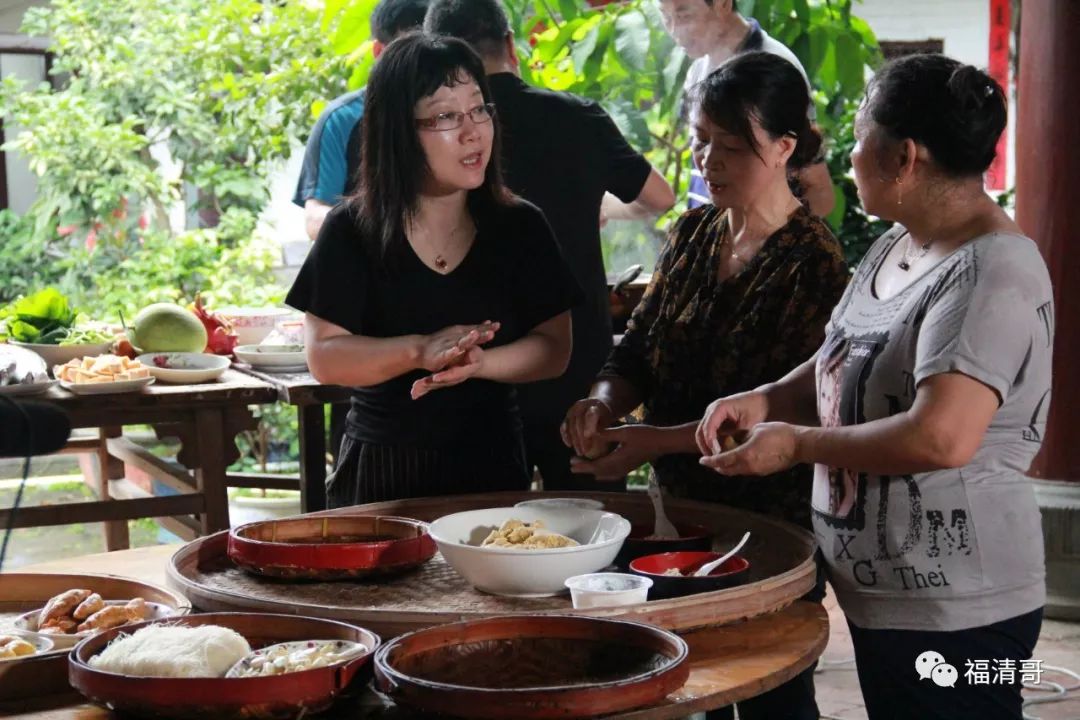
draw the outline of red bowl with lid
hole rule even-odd
[[[305,516],[252,523],[232,529],[228,539],[228,556],[239,566],[252,573],[283,579],[308,580],[337,580],[360,579],[405,571],[420,566],[434,556],[437,547],[428,532],[428,523],[404,517],[339,515],[317,517]]]

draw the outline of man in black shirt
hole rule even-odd
[[[607,285],[599,234],[601,218],[638,218],[662,213],[674,205],[674,193],[664,178],[626,142],[609,116],[597,103],[571,95],[532,87],[521,81],[513,34],[499,0],[434,0],[429,7],[424,26],[426,32],[453,36],[466,41],[482,56],[496,108],[496,118],[502,133],[502,165],[507,187],[544,211],[563,254],[585,293],[585,301],[573,308],[573,352],[569,368],[561,378],[517,387],[524,425],[528,464],[539,468],[545,490],[614,489],[612,485],[569,473],[570,450],[563,444],[558,429],[572,403],[586,395],[613,343]]]

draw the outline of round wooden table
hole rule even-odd
[[[739,623],[689,632],[683,635],[690,647],[691,673],[686,684],[660,704],[611,717],[639,720],[667,720],[721,707],[761,694],[787,681],[810,666],[825,649],[829,634],[828,614],[820,604],[799,601],[780,611]],[[181,546],[171,545],[91,555],[20,568],[19,572],[96,573],[120,575],[163,586],[169,557]],[[116,717],[112,712],[85,702],[77,693],[0,704],[0,716],[46,720],[103,720]],[[422,716],[394,705],[371,689],[357,697],[345,700],[321,718],[413,718]]]

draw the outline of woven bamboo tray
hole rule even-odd
[[[747,529],[753,534],[743,553],[753,564],[748,583],[729,589],[624,607],[573,610],[568,596],[540,598],[511,598],[488,595],[475,590],[438,555],[414,572],[373,582],[301,583],[276,581],[252,575],[235,566],[227,555],[227,531],[191,541],[174,555],[167,570],[168,583],[203,611],[242,611],[288,613],[348,621],[366,627],[386,638],[433,625],[505,614],[573,613],[636,620],[678,631],[730,623],[782,609],[811,589],[815,583],[814,538],[805,530],[773,519],[716,504],[674,499],[665,502],[669,516],[676,523],[698,524],[715,530],[714,548],[729,549]],[[509,505],[544,495],[518,492],[402,500],[358,506],[323,514],[395,515],[429,521],[454,512]],[[607,509],[638,523],[652,522],[652,506],[645,493],[559,493],[560,498],[575,495],[601,500]]]

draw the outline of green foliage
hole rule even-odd
[[[672,183],[680,202],[652,228],[645,229],[614,223],[605,233],[604,257],[610,268],[615,253],[644,259],[654,255],[663,229],[685,208],[689,161],[687,124],[680,119],[683,85],[690,61],[664,30],[655,0],[629,0],[593,7],[585,0],[504,0],[517,40],[523,78],[530,83],[595,99],[604,106],[624,134]],[[849,172],[848,154],[852,143],[851,117],[862,97],[865,76],[881,60],[876,38],[866,22],[852,13],[855,0],[740,0],[737,7],[744,16],[756,18],[769,34],[792,49],[805,67],[813,87],[818,123],[827,140],[826,157],[836,189],[837,208],[828,219],[841,238],[850,262],[855,263],[881,228],[861,211]],[[370,14],[371,0],[336,0],[327,4],[323,20],[325,27],[334,28],[335,48],[354,63],[369,55],[364,19]],[[369,67],[357,65],[350,86],[361,85]]]
[[[184,183],[199,188],[201,203],[219,213],[230,207],[257,212],[267,203],[269,173],[310,130],[312,103],[345,90],[345,60],[332,54],[320,28],[321,9],[306,2],[266,3],[255,0],[109,0],[53,0],[49,6],[29,10],[23,31],[53,39],[54,73],[66,80],[58,90],[47,84],[27,89],[11,78],[0,86],[0,109],[26,129],[6,146],[24,153],[39,178],[38,199],[31,213],[36,218],[35,235],[44,245],[58,223],[93,245],[99,242],[123,245],[144,226],[168,232],[167,207],[178,201]],[[164,166],[159,159],[167,154],[173,163]]]

